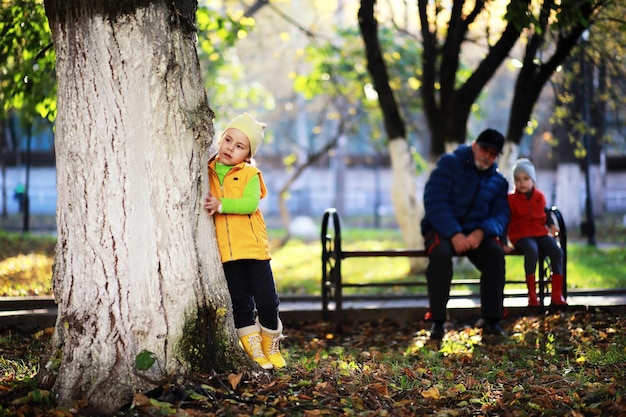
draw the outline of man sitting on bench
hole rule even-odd
[[[456,150],[441,157],[426,184],[424,194],[425,217],[420,224],[429,258],[426,274],[430,306],[433,323],[430,336],[433,340],[441,340],[445,333],[444,325],[447,317],[447,309],[453,272],[452,257],[465,254],[481,273],[480,282],[481,316],[484,321],[483,335],[500,335],[504,333],[499,323],[503,315],[503,295],[505,279],[505,255],[499,237],[505,235],[510,213],[507,200],[508,182],[498,170],[495,161],[502,151],[504,136],[496,130],[487,129],[471,144],[460,145]]]

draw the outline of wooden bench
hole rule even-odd
[[[427,258],[427,253],[425,249],[356,250],[347,251],[342,249],[340,217],[334,208],[327,208],[323,216],[321,232],[322,254],[322,278],[321,282],[322,314],[324,320],[329,321],[329,305],[332,300],[335,304],[334,320],[339,324],[343,321],[343,289],[350,287],[362,288],[367,287],[406,287],[427,286],[426,278],[414,281],[357,283],[345,280],[342,274],[342,262],[349,258],[382,257],[406,257]],[[567,235],[565,224],[561,212],[554,206],[546,209],[547,214],[551,216],[560,229],[558,239],[563,252],[563,293],[566,298]],[[547,287],[551,279],[550,259],[540,254],[538,281],[538,296],[541,308],[545,306],[544,301],[547,291]],[[480,284],[480,279],[463,279],[453,278],[452,285],[476,285]],[[525,279],[514,280],[510,279],[505,283],[513,283],[526,284]],[[514,251],[508,255],[518,256],[522,255],[520,251]]]

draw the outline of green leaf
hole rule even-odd
[[[189,393],[189,398],[196,401],[206,401],[208,398],[205,396],[194,391]]]
[[[176,411],[170,403],[161,401],[154,399],[150,399],[150,404],[154,407],[158,409],[161,414],[167,415],[171,415],[176,414]]]
[[[135,365],[138,370],[144,371],[149,369],[152,367],[156,360],[154,353],[146,350],[142,350],[137,356],[135,360]]]

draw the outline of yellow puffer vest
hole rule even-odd
[[[245,259],[266,260],[271,259],[269,248],[269,243],[265,221],[259,207],[255,212],[249,215],[218,213],[213,215],[216,228],[217,240],[222,262]],[[212,194],[220,198],[241,198],[251,176],[258,175],[261,188],[260,198],[262,199],[268,194],[261,171],[254,166],[244,162],[233,167],[224,178],[223,185],[220,185],[219,179],[215,170],[215,159],[211,159],[208,164],[209,183]]]

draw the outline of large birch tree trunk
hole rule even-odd
[[[206,186],[206,155],[213,132],[211,112],[201,78],[195,43],[195,1],[85,1],[45,0],[57,56],[58,114],[56,123],[57,211],[58,240],[52,286],[59,307],[51,366],[41,379],[53,384],[54,397],[61,405],[85,398],[94,412],[108,414],[131,400],[133,393],[154,388],[154,382],[169,374],[198,369],[224,370],[237,364],[238,354],[228,354],[234,343],[230,302],[216,247],[212,222],[200,205]],[[147,371],[135,369],[135,358],[143,351],[151,352],[157,362]]]
[[[392,185],[391,196],[396,218],[400,228],[405,246],[408,248],[423,247],[423,240],[421,234],[420,221],[422,216],[421,205],[416,195],[416,181],[415,174],[416,168],[406,136],[405,124],[390,85],[388,73],[378,37],[378,24],[374,12],[375,0],[362,0],[358,15],[361,34],[366,48],[367,66],[378,95],[379,105],[383,115],[385,129],[388,139],[388,147],[392,165]],[[425,263],[423,259],[411,258],[410,263],[411,272],[423,271]]]
[[[391,160],[392,172],[391,197],[397,222],[402,233],[403,240],[406,248],[424,248],[420,222],[424,214],[423,201],[423,195],[417,195],[417,182],[415,162],[409,144],[407,140],[398,139],[387,142]],[[420,272],[425,269],[426,263],[423,259],[410,258],[411,272]]]

